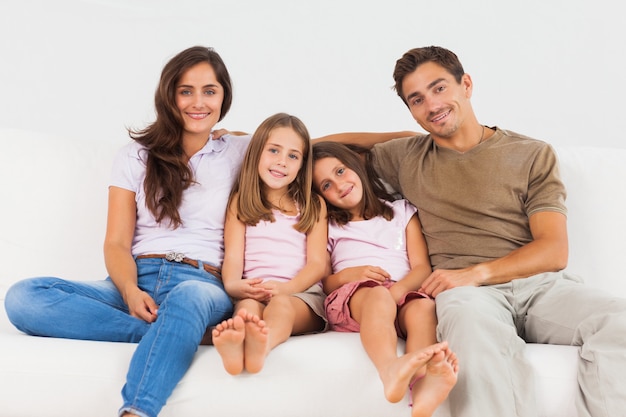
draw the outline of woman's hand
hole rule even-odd
[[[126,293],[125,300],[128,306],[130,315],[152,324],[157,319],[158,309],[157,305],[150,295],[135,286],[134,288]]]

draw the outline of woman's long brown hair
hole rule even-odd
[[[220,56],[211,48],[195,46],[178,53],[163,68],[159,84],[155,94],[156,120],[145,129],[137,130],[128,129],[130,137],[147,148],[146,174],[143,186],[146,194],[146,205],[158,223],[168,220],[173,228],[181,227],[183,220],[179,213],[183,192],[194,183],[193,173],[190,168],[182,146],[184,122],[176,103],[176,88],[183,74],[189,69],[199,63],[206,62],[212,66],[218,81],[224,89],[224,98],[221,106],[220,121],[228,113],[232,102],[232,85],[228,71]]]

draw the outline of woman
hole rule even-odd
[[[29,279],[16,283],[8,292],[5,303],[9,318],[17,328],[31,335],[106,341],[138,342],[122,393],[124,402],[119,416],[156,417],[177,384],[187,370],[206,330],[232,315],[232,304],[221,283],[219,267],[223,257],[223,226],[227,200],[248,143],[245,138],[211,140],[213,127],[228,113],[232,99],[231,78],[220,56],[212,49],[198,46],[183,50],[164,66],[155,96],[156,120],[144,130],[129,132],[134,141],[121,149],[114,162],[109,192],[107,227],[104,247],[105,263],[109,277],[103,281],[73,282],[51,277]]]

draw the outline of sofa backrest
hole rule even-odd
[[[5,262],[0,271],[0,299],[12,283],[23,278],[35,276],[58,276],[70,279],[102,279],[106,277],[102,252],[106,223],[107,201],[107,188],[113,156],[124,141],[102,143],[86,138],[77,140],[56,137],[41,133],[10,129],[0,129],[0,190],[2,197],[0,208],[0,253],[5,254]]]
[[[620,297],[626,297],[626,284],[621,259],[626,256],[626,185],[626,148],[578,147],[555,147],[561,168],[561,175],[568,192],[567,202],[568,210],[568,229],[570,248],[568,270],[581,276],[587,283],[604,289]]]
[[[106,228],[107,188],[113,155],[129,140],[123,139],[104,143],[92,140],[59,138],[40,133],[11,129],[0,129],[0,191],[2,195],[0,206],[0,250],[3,260],[0,270],[0,299],[12,283],[20,279],[35,276],[58,276],[70,279],[89,280],[103,279],[106,275],[102,253],[102,245]],[[617,295],[626,297],[626,283],[621,277],[621,257],[626,255],[626,218],[624,214],[626,206],[626,149],[603,148],[557,147],[563,179],[568,189],[568,225],[570,241],[570,258],[568,270],[581,275],[589,284],[606,289]]]

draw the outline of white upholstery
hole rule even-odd
[[[105,228],[107,184],[113,153],[125,142],[103,143],[85,139],[51,137],[45,134],[0,128],[0,223],[0,253],[3,257],[0,272],[0,300],[13,282],[31,276],[54,275],[70,279],[97,280],[106,277],[101,251]],[[275,349],[261,374],[234,377],[225,373],[214,347],[200,347],[192,367],[177,387],[161,415],[165,417],[180,416],[294,416],[381,417],[409,415],[407,399],[398,404],[387,404],[375,370],[361,347],[358,334],[330,333],[295,337]],[[134,346],[130,344],[51,339],[26,336],[14,329],[0,308],[0,417],[114,416],[121,403],[120,391]],[[619,264],[626,248],[622,234],[626,229],[626,196],[622,182],[626,177],[626,149],[590,148],[558,148],[564,180],[569,191],[570,270],[583,276],[590,285],[606,289],[617,295],[626,296],[626,283],[618,278]],[[577,348],[563,346],[528,345],[527,355],[536,370],[536,387],[541,417],[575,417],[576,369]],[[440,417],[450,416],[445,403],[436,414]]]

